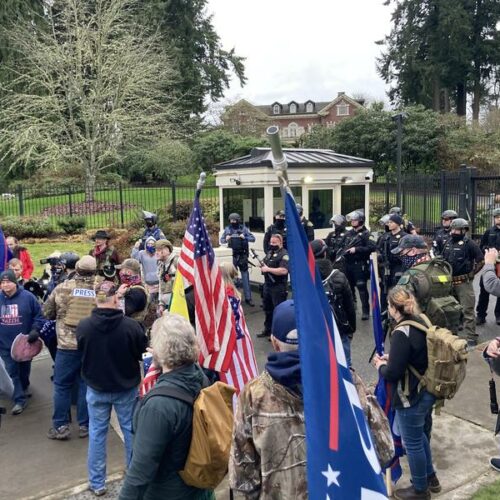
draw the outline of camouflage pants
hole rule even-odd
[[[463,336],[470,340],[477,340],[478,336],[476,332],[475,314],[474,310],[475,302],[475,297],[472,280],[468,282],[453,284],[454,295],[463,308]]]

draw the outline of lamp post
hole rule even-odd
[[[402,189],[401,182],[402,184],[401,162],[402,164],[402,130],[403,120],[408,117],[406,113],[399,113],[392,116],[392,119],[396,122],[397,128],[397,143],[396,156],[397,178],[397,194],[396,205],[403,209],[401,197]]]

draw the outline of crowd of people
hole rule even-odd
[[[75,404],[79,438],[88,438],[88,470],[90,489],[97,497],[106,494],[106,440],[112,408],[116,412],[124,439],[127,473],[119,498],[215,499],[213,489],[191,486],[179,476],[191,444],[193,405],[181,397],[150,398],[136,410],[138,389],[145,374],[140,363],[148,351],[152,355],[153,365],[160,373],[155,387],[169,387],[195,398],[205,386],[218,379],[198,366],[199,347],[196,339],[193,298],[186,292],[190,320],[168,312],[177,270],[177,256],[172,245],[158,227],[155,214],[144,212],[145,232],[126,259],[121,259],[104,229],[96,232],[90,254],[81,257],[70,251],[46,260],[52,271],[46,290],[37,297],[28,286],[34,266],[28,252],[12,236],[6,241],[13,255],[8,268],[0,274],[0,391],[12,398],[12,415],[22,414],[30,398],[30,361],[16,361],[10,347],[20,332],[30,344],[45,342],[53,361],[53,415],[47,438],[63,442],[71,438],[71,407]],[[442,213],[442,225],[429,245],[397,206],[380,220],[381,230],[378,239],[367,229],[364,211],[358,209],[345,216],[334,214],[331,219],[332,230],[325,239],[314,239],[313,224],[303,216],[302,206],[296,206],[335,318],[349,368],[351,364],[351,341],[357,325],[356,302],[359,295],[361,321],[370,319],[369,284],[371,255],[379,276],[382,308],[386,313],[391,342],[390,355],[373,356],[373,364],[380,374],[397,388],[393,403],[410,466],[412,485],[394,492],[397,499],[427,499],[441,488],[433,463],[430,447],[431,411],[437,399],[420,384],[428,362],[424,330],[431,324],[446,328],[473,347],[479,342],[475,326],[485,324],[489,295],[496,296],[495,320],[500,326],[500,280],[496,273],[500,243],[500,209],[493,210],[494,225],[487,230],[478,246],[468,235],[469,224],[451,209]],[[272,350],[262,373],[243,387],[236,404],[231,449],[228,461],[230,487],[248,498],[274,498],[277,487],[281,498],[307,498],[304,409],[294,301],[288,300],[288,272],[287,231],[284,212],[279,210],[264,237],[264,258],[250,263],[250,244],[256,241],[238,213],[232,213],[219,241],[232,249],[232,265],[223,265],[222,276],[232,298],[242,300],[235,284],[239,272],[245,305],[254,307],[249,278],[249,265],[258,265],[263,275],[262,300],[264,327],[257,337],[270,339]],[[500,341],[495,340],[484,350],[484,356],[495,368],[500,355]],[[477,308],[472,281],[484,265]],[[500,459],[494,458],[491,465],[500,471]]]

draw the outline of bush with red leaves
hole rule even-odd
[[[90,215],[100,213],[107,213],[121,210],[120,209],[120,203],[107,202],[103,201],[95,201],[91,202],[87,202],[73,203],[71,213],[76,216],[81,215]],[[66,216],[70,215],[70,208],[69,204],[61,204],[45,208],[41,212],[42,215],[47,216]],[[132,209],[136,208],[136,205],[131,203],[123,203],[123,209]]]

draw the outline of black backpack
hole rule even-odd
[[[352,334],[354,331],[349,322],[347,314],[343,305],[343,296],[335,290],[330,280],[335,273],[340,271],[337,269],[333,269],[329,276],[322,281],[324,289],[332,311],[340,334],[343,336]]]

